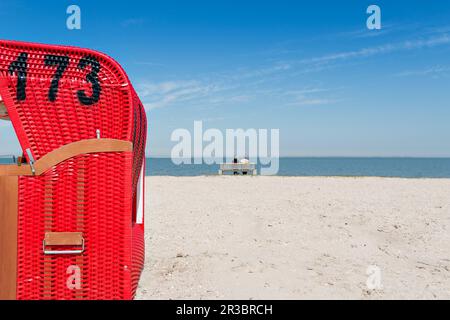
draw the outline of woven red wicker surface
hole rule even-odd
[[[23,150],[29,149],[35,160],[69,143],[98,137],[124,140],[133,142],[133,152],[88,154],[76,157],[59,164],[41,176],[19,178],[19,207],[17,299],[133,299],[144,260],[144,225],[136,223],[136,199],[138,179],[144,162],[147,127],[145,111],[127,76],[119,64],[106,55],[90,50],[71,47],[42,45],[10,41],[0,41],[0,93]],[[62,255],[48,256],[43,254],[42,243],[45,232],[83,232],[86,249],[82,255],[66,256]],[[79,267],[81,276],[81,287],[74,289],[67,285],[68,272],[71,266]]]

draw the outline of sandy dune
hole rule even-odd
[[[450,180],[366,178],[240,177],[148,177],[146,199],[147,255],[145,268],[137,295],[138,299],[331,299],[390,299],[395,298],[450,299]],[[382,288],[371,290],[367,287],[367,268],[372,265],[379,267]]]

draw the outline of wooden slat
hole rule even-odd
[[[0,300],[12,300],[16,299],[17,267],[17,229],[18,207],[18,177],[0,177]]]
[[[32,175],[31,167],[28,165],[24,165],[24,164],[20,166],[13,164],[9,165],[0,165],[0,176],[23,176]]]

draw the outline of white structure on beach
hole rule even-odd
[[[257,175],[256,164],[248,162],[242,162],[240,163],[226,163],[220,164],[220,167],[218,172],[220,176],[221,175],[225,172],[229,171],[230,172],[234,172],[246,174],[250,172],[251,172],[252,175]]]

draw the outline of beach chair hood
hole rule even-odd
[[[33,44],[11,41],[0,41],[0,93],[19,139],[21,145],[24,150],[30,148],[36,160],[48,153],[66,144],[84,139],[95,138],[99,129],[102,138],[111,138],[132,141],[138,124],[132,121],[139,121],[140,126],[145,127],[144,110],[122,67],[107,55],[90,50],[71,47]],[[47,137],[52,134],[52,140]]]
[[[0,117],[11,121],[28,163],[36,164],[33,172],[18,176],[19,197],[18,202],[18,235],[16,296],[20,299],[128,299],[134,296],[143,262],[143,215],[138,210],[143,207],[138,198],[143,196],[139,182],[143,183],[147,122],[144,108],[122,67],[107,55],[88,49],[0,40]],[[83,235],[86,249],[83,254],[71,257],[55,255],[51,258],[42,253],[42,239],[52,232],[76,232]],[[58,287],[57,282],[65,283],[66,269],[69,263],[80,266],[83,276],[84,287],[75,291]],[[4,170],[3,175],[13,175],[10,169]],[[38,283],[28,281],[33,278],[43,280]]]

